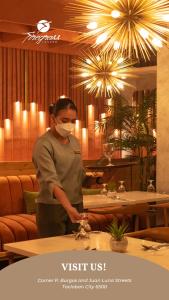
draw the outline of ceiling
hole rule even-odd
[[[66,3],[71,2],[70,0],[9,0],[5,1],[1,1],[0,18],[0,20],[4,20],[18,23],[34,25],[40,20],[45,19],[52,21],[52,26],[58,28],[64,28],[65,24],[65,21],[68,16],[66,15],[64,11],[64,7]]]
[[[79,53],[80,45],[75,46],[77,47],[72,47],[72,42],[78,34],[78,32],[73,31],[65,25],[66,21],[69,17],[64,10],[67,3],[72,1],[70,0],[9,0],[1,2],[0,19],[0,46],[5,47],[28,49],[51,52],[60,53],[72,54]],[[50,30],[49,34],[55,34],[61,36],[60,40],[55,44],[43,43],[39,45],[31,41],[23,42],[23,37],[26,33],[35,31],[37,30],[36,25],[39,20],[46,20],[52,22],[51,27],[52,33]]]
[[[65,12],[65,8],[66,4],[73,2],[73,0],[5,0],[3,1],[1,0],[0,21],[0,46],[9,47],[23,48],[28,49],[33,49],[43,51],[66,53],[71,54],[76,52],[79,53],[79,49],[82,48],[82,45],[72,48],[72,42],[78,33],[72,31],[72,29],[67,27],[65,21],[69,19],[69,15]],[[52,22],[51,28],[55,28],[57,34],[61,34],[61,40],[55,45],[42,45],[37,47],[34,43],[22,43],[23,37],[23,33],[35,30],[36,25],[38,21],[44,19],[48,20]],[[156,65],[156,55],[152,55],[151,60],[147,62],[142,61],[136,66],[143,66]],[[24,27],[30,25],[34,27]]]

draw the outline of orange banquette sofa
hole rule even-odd
[[[35,175],[22,175],[18,176],[8,176],[0,177],[0,258],[8,259],[8,253],[4,251],[3,246],[6,243],[21,241],[38,238],[38,233],[36,223],[36,216],[32,214],[27,214],[26,211],[23,196],[23,191],[38,191],[38,183]],[[93,213],[89,213],[89,222],[93,230],[104,230],[112,221],[114,215],[100,215]]]
[[[30,239],[34,239],[38,237],[38,235],[36,223],[36,219],[35,215],[30,215],[26,213],[23,197],[23,193],[26,189],[26,191],[38,191],[38,184],[35,175],[23,175],[19,176],[10,176],[0,177],[0,249],[1,257],[6,257],[3,247],[4,243],[9,243],[13,242],[26,240]]]

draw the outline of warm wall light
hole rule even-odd
[[[75,135],[79,140],[80,144],[81,142],[81,124],[80,120],[76,120],[75,127]]]
[[[99,128],[99,122],[97,119],[95,122],[95,132],[94,130],[95,136],[95,159],[99,159],[101,155],[102,150],[101,145],[101,140],[102,136]]]
[[[63,99],[66,98],[66,95],[61,95],[59,98]]]
[[[3,137],[3,133],[4,129],[0,127],[0,141],[2,141]]]
[[[22,106],[21,102],[17,101],[15,102],[14,103],[13,121],[13,152],[14,154],[16,150],[16,157],[17,155],[17,150],[15,149],[18,149],[19,140],[21,137],[21,104]]]
[[[89,106],[88,104],[88,125],[91,125],[91,121],[92,123],[94,120],[94,107],[91,103]]]
[[[45,131],[46,127],[45,112],[43,111],[39,111],[38,116],[39,114],[39,124],[38,122],[39,126],[39,134],[43,134]]]
[[[33,146],[39,134],[38,129],[39,129],[38,126],[38,119],[37,108],[37,104],[35,102],[31,102],[30,105],[30,110],[29,117],[30,115],[29,122],[29,129],[30,143],[30,147],[34,147]]]
[[[31,102],[30,105],[30,109],[31,113],[35,114],[36,112],[36,103],[35,102]]]
[[[33,135],[37,135],[37,133],[35,133],[35,130],[37,130],[37,123],[38,125],[37,120],[38,122],[37,117],[37,104],[35,102],[31,102],[30,105],[30,124],[31,136]]]
[[[22,112],[22,135],[24,139],[28,139],[28,112],[29,111],[25,110],[23,111]]]
[[[19,116],[20,118],[21,108],[21,103],[18,101],[17,101],[13,104],[15,104],[15,111],[17,118]]]
[[[85,141],[87,137],[87,128],[82,128],[82,136]]]
[[[4,129],[0,127],[0,160],[3,161],[4,159]]]
[[[23,125],[26,125],[28,121],[28,111],[24,110],[22,113],[22,117]]]
[[[94,132],[95,126],[94,122],[95,116],[95,109],[94,105],[90,104],[89,106],[88,104],[88,146],[90,153],[90,159],[94,159],[95,157],[95,139],[94,141],[95,136]]]
[[[5,119],[4,122],[4,126],[6,131],[10,131],[11,127],[11,124],[10,119]]]
[[[45,112],[43,111],[39,111],[39,124],[42,125],[44,124],[45,120]]]
[[[5,119],[4,122],[4,134],[6,139],[10,139],[11,137],[11,120],[9,119]]]
[[[87,128],[82,128],[82,149],[83,159],[88,159],[88,132]]]

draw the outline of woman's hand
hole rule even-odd
[[[66,211],[68,215],[71,220],[72,223],[75,223],[81,219],[81,215],[80,214],[71,204],[65,193],[59,186],[55,185],[53,190],[54,196],[55,194],[56,199],[58,199],[60,203],[64,208]]]
[[[70,218],[72,223],[75,223],[81,219],[81,214],[76,210],[77,209],[72,206],[67,209],[67,214],[68,212],[69,218]]]

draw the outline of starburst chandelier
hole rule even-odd
[[[72,16],[68,22],[70,24],[76,27],[83,32],[87,28],[87,32],[81,34],[79,40],[83,41],[88,39],[91,43],[93,47],[101,47],[102,51],[109,51],[113,49],[120,53],[121,55],[125,55],[131,57],[135,56],[138,60],[142,56],[145,60],[150,59],[151,52],[154,52],[167,43],[167,39],[169,36],[169,30],[168,26],[169,18],[169,0],[95,0],[75,0],[74,2],[69,4],[67,8],[71,15]]]
[[[94,50],[95,51],[83,52],[83,57],[72,59],[73,65],[72,70],[75,76],[81,79],[79,83],[74,86],[77,87],[84,85],[90,94],[95,94],[96,96],[113,97],[113,95],[119,93],[123,90],[125,86],[133,86],[125,80],[129,77],[133,77],[132,68],[128,68],[132,66],[135,63],[128,59],[117,55],[116,51],[106,52],[102,52],[100,53]]]

